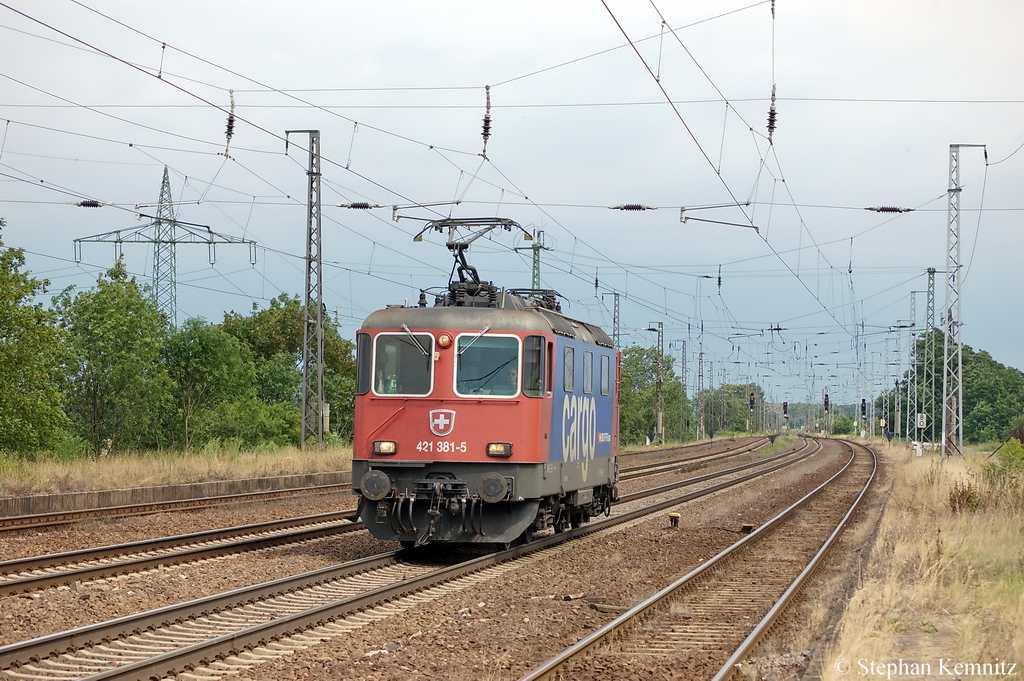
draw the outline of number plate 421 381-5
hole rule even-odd
[[[415,449],[420,452],[433,453],[466,453],[468,449],[466,441],[458,442],[442,440],[432,441],[419,441]]]

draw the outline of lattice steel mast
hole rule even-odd
[[[963,454],[963,387],[961,327],[962,323],[961,286],[960,197],[961,192],[959,160],[960,148],[979,147],[984,149],[984,145],[950,145],[949,178],[947,224],[947,262],[946,273],[947,283],[943,319],[945,334],[943,353],[943,405],[941,457]]]
[[[660,444],[665,445],[664,414],[664,329],[663,322],[657,322],[657,327],[648,327],[647,331],[657,332],[656,381],[657,418],[656,425],[656,436]]]
[[[910,296],[910,309],[908,359],[908,377],[906,383],[906,435],[908,444],[912,439],[911,434],[917,435],[916,423],[916,415],[920,412],[919,401],[918,368],[920,358],[917,351],[917,328],[916,295],[920,291],[911,291]]]
[[[309,134],[309,163],[307,173],[307,223],[303,345],[302,350],[303,377],[302,388],[302,449],[306,448],[308,437],[315,437],[321,450],[325,447],[325,421],[328,416],[324,403],[324,325],[325,309],[322,296],[321,209],[320,130],[286,130],[286,137],[291,134]]]
[[[176,279],[175,218],[168,169],[165,165],[156,215],[156,219],[153,223],[155,243],[154,247],[153,276],[154,294],[159,307],[163,310],[172,324],[176,327]]]
[[[697,434],[696,436],[697,440],[702,440],[706,435],[705,425],[704,394],[704,354],[701,350],[698,355],[697,382]]]
[[[935,382],[935,291],[935,268],[930,268],[926,271],[928,276],[925,319],[926,337],[924,349],[925,353],[924,366],[925,392],[924,390],[925,402],[923,406],[927,421],[925,430],[928,442],[935,442],[934,432],[936,417]]]
[[[249,245],[251,264],[256,263],[256,242],[213,232],[209,226],[180,221],[175,218],[168,170],[165,166],[161,186],[160,197],[154,216],[140,212],[150,205],[136,205],[139,218],[149,218],[154,221],[128,230],[116,230],[74,240],[75,263],[80,263],[82,259],[81,243],[113,243],[115,247],[115,257],[121,257],[123,243],[141,243],[154,245],[152,284],[155,299],[170,323],[176,326],[176,245],[202,243],[208,245],[209,261],[212,266],[216,261],[216,244]]]

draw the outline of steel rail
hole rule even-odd
[[[246,602],[261,600],[392,564],[398,561],[398,550],[305,573],[163,607],[65,631],[34,638],[26,641],[0,646],[0,670],[28,662],[41,660],[53,655],[82,648],[92,643],[108,642],[132,634],[169,625],[224,610]]]
[[[656,455],[660,453],[679,451],[698,448],[704,446],[713,446],[717,443],[730,442],[735,442],[739,439],[757,436],[744,436],[741,438],[731,438],[721,439],[717,441],[711,439],[675,444],[663,447],[659,447],[654,449],[638,450],[620,453],[620,457],[629,457],[627,458],[641,457],[645,455]]]
[[[752,532],[684,575],[668,586],[643,601],[557,655],[551,658],[521,677],[518,681],[533,681],[539,679],[556,679],[559,669],[568,662],[581,658],[595,647],[634,622],[680,589],[708,571],[749,544],[757,541],[775,529],[795,511],[839,479],[854,463],[856,456],[853,452],[850,458],[840,470],[819,486]]]
[[[262,491],[228,495],[173,500],[65,511],[58,511],[47,513],[0,517],[0,532],[59,526],[94,519],[127,517],[153,514],[172,511],[183,511],[278,498],[329,494],[351,488],[351,482],[317,486]]]
[[[806,458],[818,450],[820,445],[816,450],[775,466],[621,514],[599,520],[579,528],[537,539],[529,544],[515,547],[350,597],[192,645],[86,677],[92,680],[119,678],[147,678],[178,672],[208,663],[214,657],[255,647],[306,629],[332,621],[349,613],[453,579],[520,556],[595,533],[741,483]],[[302,575],[131,616],[0,647],[0,668],[16,668],[21,665],[163,625],[221,610],[233,603],[251,602],[259,597],[256,593],[279,593],[302,588],[301,583],[318,584],[327,580],[329,571],[346,569],[347,564]],[[363,560],[395,560],[397,552]]]
[[[858,508],[877,472],[877,457],[869,448],[858,443],[845,442],[855,455],[855,446],[859,447],[872,456],[873,465],[869,478],[848,511],[822,546],[774,605],[732,654],[712,679],[712,681],[726,681],[736,670],[740,661],[746,657],[767,631],[781,613],[790,603],[830,549],[835,543]]]
[[[677,459],[664,460],[620,469],[620,481],[627,480],[663,472],[670,472],[687,466],[693,463],[704,461],[708,459],[727,458],[749,452],[760,448],[769,442],[767,437],[752,443],[747,443],[738,447],[710,452]]]
[[[8,575],[22,572],[60,568],[62,561],[78,558],[82,563],[106,559],[110,562],[21,577],[0,579],[0,595],[12,595],[109,576],[130,573],[165,565],[170,565],[319,538],[364,529],[364,523],[345,520],[345,511],[326,514],[262,523],[256,525],[214,530],[132,543],[7,561],[1,565]],[[141,550],[145,552],[125,556],[125,548]],[[162,553],[152,553],[163,548],[173,549]],[[251,536],[258,531],[261,536]]]
[[[733,473],[742,471],[776,461],[783,460],[800,452],[810,446],[805,438],[803,444],[796,449],[771,457],[730,468],[701,475],[637,492],[620,495],[618,503],[625,503],[636,499],[643,498],[706,480],[712,479]]]

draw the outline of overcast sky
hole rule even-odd
[[[303,294],[308,135],[293,135],[286,155],[285,130],[321,131],[325,304],[350,339],[368,312],[447,284],[453,262],[440,233],[412,242],[427,218],[501,216],[545,234],[541,281],[564,296],[563,312],[612,329],[613,293],[620,293],[622,345],[656,343],[648,327],[664,323],[666,348],[679,360],[686,340],[690,393],[696,387],[697,353],[704,351],[706,385],[755,381],[777,401],[817,400],[827,387],[836,403],[853,403],[893,384],[898,341],[905,369],[909,332],[925,327],[927,268],[936,267],[936,322],[945,302],[950,144],[987,146],[960,149],[963,340],[1006,364],[1024,368],[1021,177],[1024,164],[1023,4],[1013,1],[902,0],[851,3],[780,0],[767,2],[278,2],[0,0],[0,212],[5,246],[24,248],[33,274],[51,280],[51,291],[90,287],[115,258],[112,244],[84,242],[76,263],[73,240],[147,225],[135,217],[135,205],[157,203],[164,166],[168,166],[178,219],[258,243],[255,265],[246,246],[218,245],[213,265],[203,244],[177,248],[177,321],[196,316],[219,322],[226,310],[246,314],[279,294]],[[469,261],[498,286],[529,287],[531,259],[521,234],[497,231],[473,244]],[[143,282],[152,277],[152,245],[125,244],[125,263]],[[491,136],[482,157],[486,86],[490,86]],[[766,126],[774,83],[778,125],[769,144]],[[337,207],[354,201],[384,206],[367,212]],[[84,198],[114,204],[96,209],[69,205]],[[878,205],[916,209],[899,214],[865,211]],[[626,212],[607,207],[639,203],[657,210]],[[233,89],[234,136],[224,139]]]

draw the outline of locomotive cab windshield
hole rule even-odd
[[[382,332],[375,337],[373,357],[373,390],[375,394],[384,395],[424,396],[431,393],[433,379],[433,368],[432,355],[434,338],[431,334],[395,333]]]
[[[515,336],[494,336],[477,334],[458,336],[457,343],[456,393],[462,396],[491,395],[508,397],[517,395],[519,391],[520,339]]]

